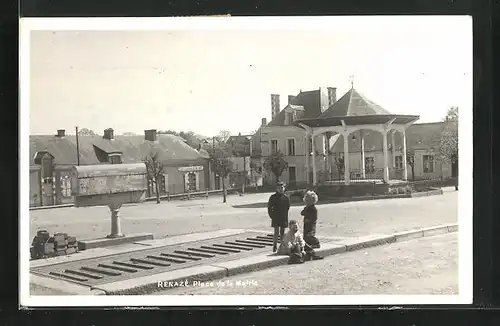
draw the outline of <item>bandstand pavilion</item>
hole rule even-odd
[[[306,133],[307,141],[311,138],[314,139],[319,136],[325,136],[328,143],[331,136],[339,133],[343,137],[344,162],[344,181],[346,185],[350,185],[349,148],[349,135],[359,131],[360,137],[360,147],[361,171],[362,179],[365,179],[365,158],[364,137],[363,130],[369,130],[379,132],[383,135],[383,154],[384,160],[383,179],[384,183],[389,183],[389,169],[388,134],[398,132],[402,133],[402,161],[406,163],[406,129],[420,118],[416,115],[400,115],[392,114],[359,93],[352,87],[347,93],[319,116],[315,118],[301,119],[295,121],[294,124],[304,129]],[[312,153],[306,152],[305,160],[308,176],[310,171],[310,155],[315,163],[315,149]],[[316,164],[312,164],[313,174],[313,185],[317,186],[317,169]],[[407,181],[407,163],[403,164],[403,180]]]

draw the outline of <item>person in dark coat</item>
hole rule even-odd
[[[318,215],[316,206],[315,205],[318,201],[318,195],[313,191],[307,191],[304,196],[305,208],[302,210],[301,215],[304,216],[303,232],[303,236],[304,240],[311,248],[315,249],[320,248],[320,243],[316,236],[316,227]]]
[[[289,197],[285,193],[285,183],[279,182],[277,186],[277,192],[270,196],[268,203],[268,214],[271,219],[271,225],[274,229],[273,246],[273,252],[277,252],[278,237],[279,235],[282,242],[285,230],[288,226],[288,215],[290,207],[290,201]]]

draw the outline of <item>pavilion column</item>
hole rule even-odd
[[[382,132],[383,136],[383,145],[384,165],[384,169],[383,176],[384,182],[388,182],[389,180],[389,174],[388,151],[388,146],[387,141],[388,143],[387,135],[388,131],[384,129]]]
[[[361,167],[362,177],[363,181],[366,177],[365,164],[365,150],[364,135],[363,130],[360,130],[360,143],[361,151],[360,149],[361,161]]]
[[[349,134],[347,130],[343,132],[344,148],[344,176],[345,184],[348,185],[350,184],[350,176],[349,157],[348,140],[348,136]]]
[[[304,149],[305,147],[305,156],[306,174],[306,178],[305,178],[308,184],[312,181],[310,179],[309,181],[310,169],[310,161],[309,157],[310,155],[309,146],[309,142],[310,136],[307,132],[306,134],[305,143]]]
[[[392,168],[396,168],[396,155],[395,140],[395,130],[392,130],[391,133],[391,140],[392,158]]]
[[[312,158],[313,176],[313,185],[316,186],[317,184],[317,172],[316,165],[315,144],[315,136],[314,134],[311,136],[312,140]]]
[[[406,132],[404,128],[402,131],[402,150],[403,176],[403,180],[406,181],[408,180],[407,162],[407,158],[406,139]]]
[[[331,133],[329,132],[328,131],[325,135],[326,140],[325,143],[325,164],[327,176],[327,180],[330,181],[331,181],[331,173],[332,167],[331,169],[330,152],[330,147]]]

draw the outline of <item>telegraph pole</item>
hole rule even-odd
[[[76,131],[76,141],[77,157],[77,164],[79,167],[80,163],[80,159],[79,144],[79,135],[78,128],[77,126],[75,127]]]

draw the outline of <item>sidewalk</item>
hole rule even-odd
[[[324,260],[308,262],[300,265],[284,265],[269,269],[224,278],[206,287],[188,286],[167,288],[163,291],[152,293],[152,295],[239,295],[243,293],[249,295],[381,295],[399,294],[409,295],[433,294],[448,295],[458,294],[458,237],[455,232],[431,237],[426,237],[404,242],[398,242],[378,247],[328,257]]]
[[[59,268],[69,269],[75,271],[81,266],[94,267],[96,257],[91,257],[79,259],[75,256],[61,257],[56,258],[57,262],[50,260],[33,262],[31,279],[33,294],[46,294],[49,288],[69,294],[105,295],[132,294],[149,294],[153,292],[162,291],[172,287],[181,286],[175,284],[189,284],[195,287],[199,283],[208,283],[213,287],[214,282],[232,276],[266,269],[286,264],[288,260],[288,256],[274,254],[261,249],[257,254],[249,256],[245,254],[229,257],[191,264],[186,266],[171,270],[144,272],[137,272],[137,275],[124,275],[120,278],[108,278],[95,284],[87,283],[80,285],[47,277],[49,271]],[[405,242],[420,238],[452,233],[458,231],[458,225],[444,225],[411,231],[392,234],[372,234],[368,236],[357,238],[342,238],[322,237],[322,247],[316,250],[317,254],[324,257],[339,254],[343,255],[353,251],[367,250],[367,248],[399,242]],[[102,264],[107,266],[114,261],[123,262],[125,257],[130,257],[129,250],[124,250],[120,259],[116,252],[113,257],[108,255],[112,252],[105,253],[107,258],[103,257],[97,258]],[[145,247],[136,249],[136,257],[142,257],[146,251],[154,257],[153,251]],[[226,234],[236,231],[243,235],[249,232],[256,232],[265,235],[267,231],[237,230],[227,230]],[[150,240],[148,245],[158,246],[159,252],[169,251],[161,244]],[[55,264],[64,264],[64,260],[74,260],[78,261],[70,262],[64,267]],[[207,234],[198,234],[197,237],[214,238]],[[193,242],[185,247],[196,246]],[[91,254],[90,250],[82,254]],[[183,243],[178,239],[175,243]],[[144,263],[145,259],[137,259]]]

